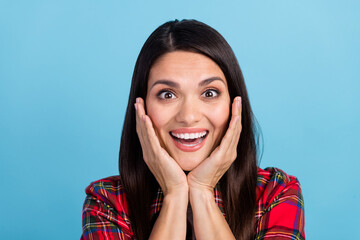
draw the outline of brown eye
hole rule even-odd
[[[159,93],[158,96],[159,98],[164,100],[171,99],[175,98],[175,94],[170,91],[163,91]]]
[[[205,93],[205,96],[208,97],[213,97],[213,93],[209,91]]]
[[[164,94],[164,98],[167,99],[173,98],[172,97],[172,93],[168,92]]]
[[[202,95],[206,98],[214,98],[218,96],[219,94],[219,92],[218,91],[213,89],[208,89],[210,90],[206,90]]]

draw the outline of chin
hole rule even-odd
[[[187,171],[191,171],[197,167],[203,160],[198,160],[199,158],[196,159],[186,158],[181,158],[179,159],[175,158],[175,159],[181,168],[182,170]],[[202,158],[200,158],[200,159],[204,159]]]
[[[189,172],[193,170],[193,168],[194,170],[196,166],[188,165],[184,166],[180,165],[180,166],[183,171]]]

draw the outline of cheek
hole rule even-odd
[[[153,126],[155,129],[155,131],[160,132],[162,129],[168,122],[170,118],[169,115],[170,117],[169,111],[164,109],[165,108],[160,105],[158,105],[155,103],[149,102],[151,103],[147,104],[147,114],[150,118],[152,120]]]
[[[212,123],[215,129],[215,131],[225,132],[229,118],[230,110],[230,108],[228,104],[225,104],[212,108],[208,115],[210,120]]]

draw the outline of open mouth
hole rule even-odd
[[[187,147],[194,147],[198,145],[204,141],[208,134],[208,132],[206,129],[205,131],[194,133],[178,133],[170,132],[171,137],[173,138],[175,142],[179,143],[184,146]]]

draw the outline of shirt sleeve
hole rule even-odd
[[[128,220],[124,212],[114,208],[111,200],[114,196],[109,197],[110,192],[106,191],[106,188],[103,187],[99,188],[100,183],[98,182],[96,187],[90,185],[86,190],[87,195],[83,206],[82,223],[83,232],[80,240],[130,240],[134,239],[132,231]],[[106,195],[109,198],[105,198]]]
[[[257,234],[255,239],[259,240],[266,239],[274,239],[278,240],[287,239],[301,240],[305,239],[304,226],[304,207],[302,194],[299,181],[294,177],[279,172],[274,175],[267,185],[268,185],[265,190],[265,196],[260,203],[259,209],[264,209],[259,212],[260,216],[257,222]]]

